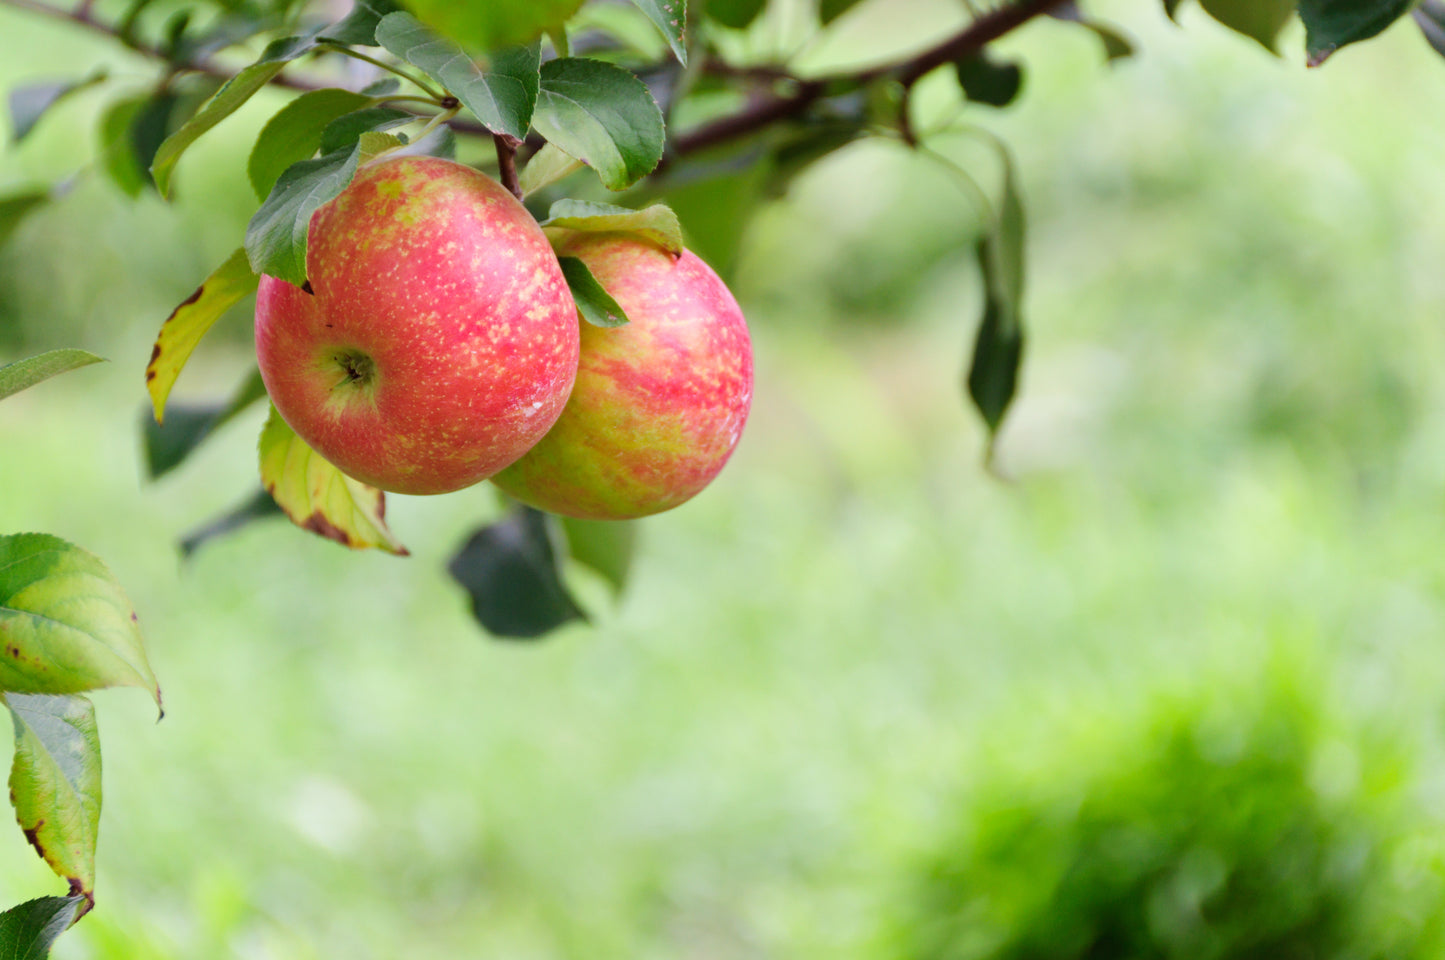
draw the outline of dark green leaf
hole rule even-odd
[[[563,228],[587,232],[617,232],[635,234],[675,254],[683,252],[682,228],[676,214],[666,205],[658,203],[639,210],[607,204],[569,199],[556,201],[551,207],[548,218],[541,226]]]
[[[859,2],[859,0],[820,0],[819,11],[821,22],[825,25],[829,24]]]
[[[978,244],[978,255],[984,283],[985,306],[967,379],[969,393],[992,434],[997,431],[1015,395],[1024,344],[1024,333],[1021,313],[1024,284],[1024,259],[1025,217],[1011,162],[1006,159],[1005,176],[996,224]]]
[[[377,39],[387,50],[436,79],[490,130],[519,139],[525,138],[538,97],[540,45],[499,51],[492,57],[492,69],[485,72],[455,44],[438,36],[409,14],[398,12],[386,16],[376,28]]]
[[[636,552],[637,523],[628,521],[607,521],[587,520],[565,517],[560,519],[571,558],[602,576],[612,587],[615,593],[622,593]]]
[[[102,161],[112,180],[130,197],[138,197],[145,188],[153,184],[149,169],[160,146],[169,134],[175,117],[181,112],[187,99],[173,92],[167,91],[136,98],[117,101],[108,108],[101,120]]]
[[[17,819],[31,845],[57,875],[70,882],[72,892],[93,897],[95,845],[102,799],[100,747],[92,703],[82,696],[28,695],[11,692],[3,695],[14,725],[15,745],[9,788]]]
[[[514,0],[478,2],[457,2],[453,0],[406,0],[405,5],[424,23],[443,35],[471,49],[494,50],[509,46],[532,43],[545,32],[562,26],[582,5],[585,0]]]
[[[475,532],[448,564],[449,574],[469,593],[473,615],[486,630],[499,637],[526,639],[538,637],[573,620],[586,618],[563,584],[555,541],[555,518],[529,507],[516,507],[502,520]]]
[[[686,24],[686,0],[632,0],[633,3],[647,15],[662,33],[679,62],[685,67],[687,61],[684,35]]]
[[[354,146],[363,133],[388,130],[416,119],[414,115],[393,108],[371,107],[343,115],[327,125],[320,138],[320,150],[324,155]]]
[[[1255,40],[1271,52],[1275,52],[1278,36],[1295,12],[1296,0],[1200,0],[1201,7],[1213,18],[1236,32]]]
[[[623,190],[653,170],[662,157],[664,133],[662,113],[643,82],[622,68],[599,61],[579,58],[558,58],[541,66],[541,90],[533,123],[543,137],[569,155],[592,167],[609,189]]]
[[[50,199],[50,191],[46,189],[36,189],[0,197],[0,245],[4,244],[19,226],[24,217]]]
[[[56,375],[94,363],[103,362],[103,358],[80,349],[66,348],[51,351],[0,366],[0,400]]]
[[[1106,60],[1110,62],[1131,56],[1133,52],[1133,46],[1129,39],[1111,25],[1087,16],[1081,11],[1074,0],[1069,0],[1050,11],[1050,15],[1058,19],[1074,22],[1093,33],[1099,39],[1106,55]],[[1252,4],[1257,2],[1272,3],[1278,0],[1220,0],[1225,3],[1243,2]],[[1286,0],[1292,4],[1295,0]]]
[[[1412,6],[1413,0],[1299,0],[1299,13],[1306,27],[1306,52],[1309,66],[1319,66],[1334,52],[1343,46],[1375,36],[1389,26]]]
[[[274,115],[263,128],[252,149],[248,162],[248,175],[257,197],[264,200],[281,174],[294,163],[313,157],[322,145],[323,132],[336,118],[355,113],[370,101],[368,97],[342,89],[324,89],[305,93],[293,100]],[[322,152],[332,152],[340,146],[334,146]]]
[[[348,45],[367,46],[380,46],[375,35],[377,26],[384,17],[403,8],[390,0],[356,0],[351,13],[323,32],[320,38]]]
[[[369,84],[360,91],[363,95],[374,97],[387,96],[397,92],[400,88],[400,80],[395,77],[387,77]]]
[[[225,535],[261,519],[286,516],[284,512],[273,497],[265,489],[260,489],[251,497],[236,507],[186,534],[178,544],[183,558],[188,558],[207,542]]]
[[[142,409],[141,425],[148,476],[155,479],[177,466],[204,440],[219,428],[254,402],[266,396],[265,386],[258,371],[254,369],[230,400],[224,403],[202,404],[170,404],[164,424],[157,423],[150,409]]]
[[[46,960],[54,942],[75,920],[80,909],[87,901],[83,895],[65,897],[47,897],[28,901],[0,914],[0,956],[10,960]]]
[[[1016,98],[1022,86],[1023,75],[1019,64],[994,62],[985,52],[954,62],[958,80],[968,100],[996,107],[1005,107]]]
[[[136,686],[150,691],[159,704],[160,693],[147,659],[133,606],[103,563],[90,553],[50,534],[17,534],[0,537],[0,658],[0,690],[28,693],[75,693],[112,686]]]
[[[768,0],[707,0],[705,9],[708,16],[722,25],[740,29],[748,26],[762,11],[766,6]]]
[[[160,145],[150,169],[158,190],[164,195],[168,193],[171,178],[175,165],[185,150],[201,136],[234,112],[281,71],[287,63],[313,50],[317,44],[313,33],[279,39],[271,43],[256,62],[245,68],[224,84],[206,104],[187,122],[172,134]]]
[[[1412,12],[1417,24],[1431,47],[1441,56],[1445,56],[1445,3],[1440,0],[1421,0],[1420,5]]]
[[[577,257],[559,257],[562,270],[582,318],[596,326],[607,328],[622,326],[629,322],[625,312],[612,296],[608,294],[583,261]]]
[[[1183,0],[1163,0],[1163,4],[1166,14],[1173,20],[1177,20],[1177,11]]]
[[[71,94],[101,82],[105,79],[105,71],[99,70],[81,81],[45,83],[12,88],[9,94],[9,106],[11,118],[13,142],[19,143],[34,127],[46,111]]]
[[[281,176],[270,194],[248,224],[245,240],[245,246],[251,267],[255,272],[276,277],[300,287],[306,282],[306,256],[307,234],[312,214],[323,204],[339,195],[354,177],[360,156],[360,142],[350,148],[329,153],[319,158],[296,163]]]

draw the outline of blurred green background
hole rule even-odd
[[[820,163],[750,219],[722,208],[746,233],[731,279],[754,332],[759,379],[748,434],[722,478],[691,504],[643,523],[643,554],[619,606],[590,591],[596,621],[530,645],[487,640],[442,572],[445,557],[498,507],[486,488],[435,499],[392,497],[388,517],[412,558],[349,553],[280,522],[255,525],[180,562],[175,539],[252,490],[260,409],[231,424],[175,475],[146,483],[137,445],[143,370],[158,323],[236,245],[254,205],[243,170],[249,140],[283,97],[261,97],[187,154],[175,204],[128,199],[94,176],[27,221],[0,254],[0,361],[57,346],[84,346],[112,359],[0,403],[0,531],[53,531],[102,555],[137,602],[169,710],[163,724],[135,693],[98,694],[106,766],[96,911],[58,944],[59,958],[1170,958],[1439,956],[1445,916],[1445,559],[1445,176],[1445,66],[1407,22],[1306,72],[1297,27],[1278,60],[1187,6],[1175,28],[1152,0],[1102,0],[1089,6],[1137,39],[1139,56],[1108,68],[1093,37],[1070,24],[1043,20],[1000,45],[1027,62],[1025,97],[1012,109],[966,114],[1015,148],[1030,216],[1029,345],[1021,397],[1002,432],[996,478],[981,468],[982,432],[959,390],[980,299],[971,248],[979,217],[947,173],[889,143],[859,143]],[[154,69],[64,25],[0,8],[0,87],[83,72],[96,62],[141,87]],[[844,65],[919,46],[963,16],[955,0],[867,0],[805,62]],[[70,99],[0,162],[0,187],[49,182],[84,159],[103,96]],[[176,396],[221,398],[250,363],[246,315],[238,312],[199,350]],[[12,903],[59,887],[17,831],[0,829],[0,898]],[[781,8],[733,41],[742,57],[796,52],[797,26]],[[937,144],[991,179],[988,154],[964,139]],[[929,118],[954,112],[944,75],[920,92]]]

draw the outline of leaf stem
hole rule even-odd
[[[413,84],[424,91],[435,101],[440,101],[446,97],[445,93],[438,90],[394,64],[390,64],[357,51],[346,45],[322,39],[318,45],[326,49],[375,66]]]

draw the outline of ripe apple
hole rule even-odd
[[[579,257],[629,316],[629,324],[615,328],[581,326],[581,353],[576,384],[562,415],[544,438],[522,458],[492,479],[497,486],[522,502],[559,514],[588,519],[630,519],[670,509],[693,497],[719,473],[737,444],[749,410],[753,383],[751,343],[744,317],[727,287],[703,261],[687,250],[678,256],[630,234],[564,234],[556,245],[559,255]]]
[[[476,483],[511,463],[539,440],[562,412],[576,373],[579,344],[576,307],[548,240],[524,207],[501,185],[467,166],[430,156],[382,159],[362,168],[342,194],[316,211],[309,224],[307,258],[308,290],[263,275],[257,296],[256,337],[259,366],[267,389],[280,415],[315,451],[345,473],[380,489],[411,494],[445,493]]]

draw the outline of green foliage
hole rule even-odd
[[[913,959],[988,960],[1100,957],[1237,958],[1423,958],[1436,955],[1443,913],[1438,890],[1403,865],[1424,847],[1439,852],[1441,838],[1401,832],[1395,807],[1409,798],[1397,760],[1329,715],[1324,694],[1307,691],[1296,662],[1253,684],[1211,675],[1196,692],[1159,698],[1143,713],[1078,714],[1035,768],[1015,769],[1006,762],[974,777],[956,820],[921,863],[907,892],[893,955]]]
[[[675,254],[679,254],[684,250],[681,226],[675,213],[664,204],[654,204],[639,210],[608,204],[564,199],[554,202],[541,226],[568,229],[583,232],[615,232],[636,235]]]
[[[14,193],[0,198],[0,246],[6,242],[25,216],[42,205],[50,199],[50,191],[45,188]]]
[[[996,433],[1016,393],[1025,335],[1021,313],[1024,290],[1025,219],[1012,162],[1006,151],[1001,151],[1005,173],[994,224],[977,245],[979,263],[984,283],[984,313],[978,329],[973,356],[967,378],[968,392],[992,433]]]
[[[45,960],[54,941],[73,923],[86,899],[81,895],[65,897],[47,897],[28,901],[0,914],[0,954],[11,960]]]
[[[390,0],[356,0],[348,15],[321,33],[321,38],[343,44],[372,47],[381,45],[376,36],[376,29],[383,18],[402,9]]]
[[[567,154],[593,168],[609,189],[623,190],[654,170],[663,155],[664,129],[662,113],[645,85],[627,70],[600,61],[577,58],[557,58],[541,66],[541,90],[533,123],[540,134]]]
[[[265,200],[283,172],[294,163],[313,157],[322,145],[322,134],[332,122],[345,115],[351,115],[370,104],[370,98],[347,90],[330,88],[304,93],[275,114],[262,130],[254,144],[248,162],[248,176],[258,199]],[[342,144],[334,144],[322,152],[331,152],[340,148]],[[409,119],[408,115],[393,110],[393,116]]]
[[[681,65],[687,66],[687,55],[685,37],[687,14],[686,0],[632,0],[635,6],[642,10],[657,27],[667,41],[670,48]]]
[[[267,395],[259,370],[252,370],[230,400],[222,403],[192,404],[170,404],[165,422],[156,421],[151,408],[143,409],[141,416],[142,439],[148,477],[155,479],[175,468],[189,456],[205,439],[231,419]]]
[[[531,43],[546,31],[559,27],[581,7],[585,0],[504,0],[482,3],[458,3],[451,0],[406,0],[405,4],[421,21],[442,34],[470,49],[488,51],[515,45]]]
[[[629,320],[622,308],[595,277],[585,263],[577,257],[563,256],[559,258],[560,267],[575,301],[578,312],[584,320],[596,326],[610,328],[625,325]]]
[[[1018,95],[1023,85],[1023,73],[1019,64],[1008,62],[996,62],[983,53],[960,59],[954,65],[958,81],[966,97],[971,101],[997,107],[1008,106]]]
[[[59,374],[94,363],[103,362],[104,358],[97,356],[86,351],[73,348],[62,348],[0,366],[0,400]]]
[[[535,639],[572,621],[586,618],[563,582],[560,560],[562,552],[556,518],[529,507],[516,506],[504,519],[475,531],[449,562],[448,570],[454,580],[468,593],[474,618],[494,636],[511,639]]]
[[[1407,12],[1414,4],[1414,0],[1298,0],[1300,16],[1306,26],[1306,51],[1310,65],[1320,65],[1334,52],[1343,46],[1370,38],[1378,34]]]
[[[1216,20],[1243,35],[1254,39],[1268,50],[1275,51],[1279,34],[1295,14],[1297,0],[1200,0],[1200,5]]]
[[[339,195],[354,177],[361,155],[360,140],[353,146],[294,164],[281,176],[270,194],[247,226],[244,247],[253,273],[273,276],[299,287],[307,283],[306,264],[307,235],[312,214],[323,204]]]
[[[83,80],[45,83],[15,88],[10,93],[8,99],[12,128],[12,141],[17,144],[25,138],[49,109],[72,94],[102,82],[106,75],[104,71],[96,71]]]
[[[706,0],[705,10],[708,16],[724,26],[740,29],[748,26],[759,16],[767,4],[767,0]]]

